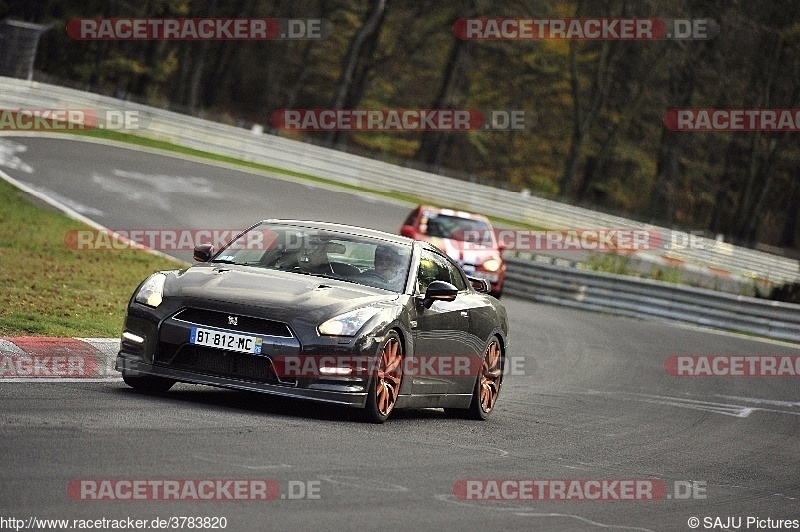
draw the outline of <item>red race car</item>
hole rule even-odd
[[[501,256],[502,248],[488,219],[481,215],[460,211],[420,205],[408,215],[400,231],[403,236],[429,242],[437,247],[459,263],[468,275],[484,279],[489,283],[492,295],[497,298],[501,296],[506,269],[506,265]]]

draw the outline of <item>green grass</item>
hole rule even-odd
[[[651,279],[658,280],[675,284],[692,284],[683,282],[683,273],[680,268],[672,267],[654,267],[651,270],[649,278]]]
[[[586,270],[625,275],[637,276],[636,272],[630,267],[630,257],[626,255],[621,255],[613,251],[607,253],[601,254],[594,252],[589,254],[583,263]]]
[[[181,268],[181,264],[140,250],[72,250],[65,243],[65,236],[69,230],[88,229],[82,223],[34,205],[17,189],[0,179],[0,316],[0,336],[118,337],[122,328],[126,305],[134,289],[148,275],[156,270]]]

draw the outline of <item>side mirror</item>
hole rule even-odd
[[[458,289],[450,283],[436,280],[430,283],[426,291],[423,302],[424,308],[430,308],[435,301],[454,301],[458,293]]]
[[[404,236],[410,238],[415,238],[415,231],[413,227],[409,225],[403,225],[401,228],[400,232],[401,236]]]
[[[482,278],[472,277],[468,276],[468,280],[473,288],[480,293],[490,293],[490,286],[487,280]]]
[[[197,245],[194,249],[193,256],[194,260],[198,262],[208,262],[213,255],[214,249],[213,245],[207,244]]]

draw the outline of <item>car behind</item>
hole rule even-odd
[[[407,237],[428,242],[444,252],[459,264],[468,275],[485,279],[490,285],[490,294],[497,298],[501,298],[506,270],[506,264],[502,257],[502,247],[498,242],[493,228],[489,220],[482,215],[449,209],[445,209],[424,205],[420,205],[411,211],[401,227],[400,234]]]

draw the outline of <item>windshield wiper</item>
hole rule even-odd
[[[305,271],[301,269],[293,269],[289,270],[285,269],[280,269],[280,271],[284,271],[293,273],[297,273],[305,275],[313,276],[318,277],[326,277],[324,274],[316,273]]]
[[[250,266],[257,265],[260,263],[254,262],[246,262],[240,263],[227,259],[216,259],[208,262],[214,263],[229,264],[233,265]]]

